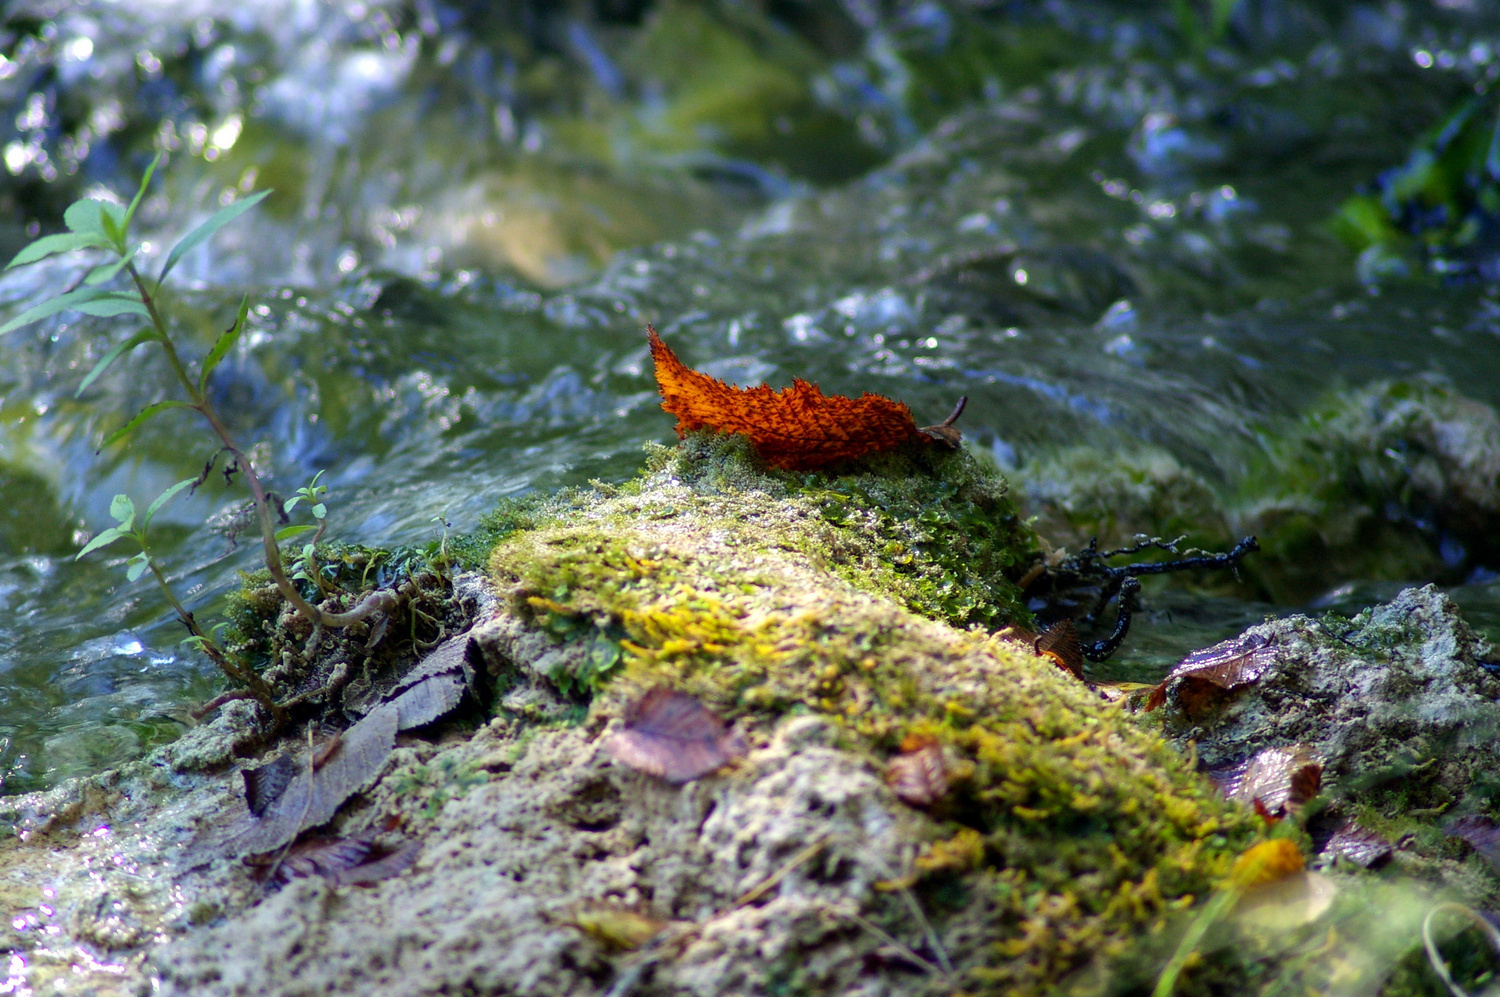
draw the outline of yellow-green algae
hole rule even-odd
[[[885,759],[911,734],[936,738],[950,757],[954,787],[933,813],[932,843],[916,867],[916,888],[949,943],[965,987],[981,992],[1049,993],[1088,963],[1140,952],[1143,937],[1161,936],[1172,914],[1203,896],[1256,834],[1252,817],[1221,798],[1182,755],[1046,660],[981,629],[960,630],[916,614],[903,603],[898,567],[881,558],[889,538],[830,523],[821,510],[828,482],[793,482],[759,470],[741,443],[712,437],[690,437],[680,449],[659,455],[646,480],[581,500],[499,543],[490,557],[491,576],[536,623],[580,642],[618,639],[621,666],[588,678],[599,690],[594,709],[608,715],[650,686],[664,684],[693,693],[763,744],[778,721],[796,714],[820,714],[841,729],[844,749]],[[953,455],[960,475],[976,474],[967,456]],[[1094,990],[1103,976],[1076,976],[1080,989]]]

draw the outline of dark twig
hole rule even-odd
[[[1133,615],[1137,608],[1137,601],[1141,588],[1140,582],[1135,577],[1126,577],[1120,585],[1115,628],[1109,637],[1099,641],[1083,644],[1082,653],[1085,658],[1095,663],[1104,661],[1116,651],[1128,633]]]

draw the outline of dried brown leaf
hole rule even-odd
[[[617,762],[672,783],[683,783],[698,778],[747,753],[748,747],[740,736],[728,728],[724,721],[691,695],[664,687],[655,687],[626,708],[624,730],[612,735],[607,748]]]
[[[949,791],[948,769],[941,745],[933,738],[908,738],[902,744],[902,753],[887,763],[886,782],[902,801],[917,807],[928,807],[943,797]]]
[[[1245,635],[1193,652],[1183,659],[1153,691],[1147,702],[1147,711],[1153,710],[1164,704],[1169,686],[1176,683],[1185,708],[1191,715],[1213,702],[1217,691],[1226,691],[1258,681],[1275,662],[1276,645],[1272,639],[1263,635]]]
[[[1082,646],[1075,625],[1069,618],[1055,623],[1039,634],[1019,626],[1011,626],[998,631],[996,636],[1009,642],[1026,646],[1036,655],[1050,659],[1057,666],[1080,680],[1084,680]]]
[[[1305,744],[1263,750],[1252,758],[1233,767],[1210,775],[1226,796],[1244,804],[1261,808],[1267,817],[1278,819],[1317,796],[1321,785],[1322,763]]]
[[[1035,649],[1038,654],[1048,657],[1061,668],[1080,680],[1084,679],[1082,646],[1075,625],[1071,619],[1064,619],[1054,624],[1041,633],[1036,640]]]
[[[401,692],[390,701],[399,713],[399,730],[405,730],[425,725],[452,711],[461,702],[468,685],[462,673],[451,672],[427,677]]]
[[[297,772],[283,793],[267,806],[259,817],[248,816],[232,829],[226,843],[237,854],[255,854],[279,849],[303,831],[328,821],[348,798],[368,786],[383,767],[393,747],[399,720],[398,709],[388,704],[375,710],[343,733],[339,749],[322,767],[312,770],[305,760],[297,766]]]
[[[925,431],[918,428],[906,404],[868,392],[856,399],[824,395],[816,385],[796,378],[791,386],[777,391],[764,384],[748,390],[736,387],[685,366],[649,326],[648,335],[664,411],[677,415],[677,434],[705,428],[724,433],[741,433],[748,437],[761,457],[773,466],[790,470],[807,470],[912,443],[957,443],[958,431],[953,425],[957,412],[947,421]]]
[[[291,847],[279,861],[261,863],[273,881],[285,884],[296,878],[322,877],[338,885],[367,885],[394,876],[412,864],[421,846],[414,842],[394,851],[382,852],[375,850],[373,836],[356,836],[348,838],[312,839],[300,841]]]
[[[470,634],[464,633],[443,642],[394,682],[373,686],[364,686],[356,693],[347,685],[343,697],[344,709],[360,715],[386,702],[396,702],[400,715],[400,730],[406,730],[427,724],[443,716],[459,704],[465,692],[473,686],[476,673],[470,661]]]
[[[262,816],[268,806],[283,794],[297,772],[297,765],[290,754],[282,753],[271,762],[258,767],[241,770],[245,800],[250,813],[256,817]]]

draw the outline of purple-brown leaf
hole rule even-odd
[[[348,798],[371,784],[385,764],[394,745],[400,715],[394,706],[386,703],[342,733],[337,749],[318,766],[315,758],[303,758],[283,792],[265,806],[261,814],[250,816],[230,828],[223,843],[240,855],[263,853],[278,849],[304,831],[328,821]]]
[[[664,687],[656,687],[627,706],[624,717],[625,727],[608,741],[608,751],[617,762],[672,783],[684,783],[698,778],[747,753],[748,747],[740,736],[728,728],[723,720],[690,695]]]
[[[290,754],[282,753],[276,759],[260,767],[241,770],[247,807],[254,817],[261,817],[267,808],[283,794],[297,772],[297,765]]]
[[[1275,645],[1271,638],[1263,635],[1246,635],[1193,652],[1179,662],[1168,675],[1153,691],[1148,699],[1147,710],[1154,710],[1164,702],[1169,685],[1175,681],[1182,685],[1199,685],[1226,691],[1258,681],[1275,662]]]
[[[1373,868],[1387,861],[1393,853],[1392,845],[1385,837],[1360,825],[1350,819],[1337,828],[1322,849],[1322,854],[1344,858],[1364,868]]]
[[[1321,788],[1322,764],[1305,745],[1297,745],[1266,749],[1249,760],[1209,776],[1227,797],[1251,806],[1257,799],[1269,815],[1280,817],[1313,799]]]
[[[420,847],[415,841],[395,851],[381,853],[375,849],[372,836],[356,836],[351,838],[311,839],[299,842],[287,851],[280,861],[269,866],[272,879],[281,884],[289,883],[292,879],[319,876],[337,885],[369,885],[397,874],[412,864]]]

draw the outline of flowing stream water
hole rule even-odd
[[[283,495],[324,471],[334,537],[369,544],[422,543],[470,527],[503,496],[632,475],[645,442],[672,440],[672,419],[659,410],[643,330],[651,322],[688,363],[738,384],[812,379],[828,392],[890,394],[935,423],[965,394],[964,438],[1011,475],[1028,501],[1069,493],[1078,453],[1165,462],[1229,509],[1273,469],[1277,441],[1319,400],[1381,380],[1437,385],[1489,405],[1500,403],[1500,295],[1483,278],[1375,280],[1329,231],[1340,202],[1406,158],[1414,140],[1500,72],[1500,18],[1466,2],[1331,4],[1243,0],[1222,34],[1126,3],[1009,4],[975,14],[966,4],[706,3],[449,4],[123,1],[12,4],[0,35],[0,251],[8,257],[80,195],[129,196],[155,147],[171,154],[141,213],[148,262],[220,204],[255,188],[277,192],[177,268],[163,292],[177,330],[200,356],[249,294],[251,329],[212,383],[213,396]],[[196,474],[214,447],[189,418],[161,417],[124,445],[95,454],[101,437],[164,391],[161,361],[142,349],[75,399],[78,381],[130,326],[69,313],[8,335],[0,352],[0,793],[27,791],[136,756],[181,732],[189,707],[217,690],[216,673],[187,648],[154,587],[124,579],[124,549],[73,559],[121,491],[142,505],[172,482]],[[1473,623],[1500,630],[1495,564],[1434,538],[1437,568],[1306,569],[1299,585],[1197,583],[1157,589],[1111,675],[1149,681],[1181,655],[1265,617],[1318,605],[1348,611],[1392,595],[1403,582],[1447,581]],[[215,480],[158,515],[161,561],[194,608],[209,615],[256,555],[209,523],[241,496]],[[0,312],[11,313],[82,278],[88,262],[61,257],[0,276]],[[1235,514],[1193,539],[1230,546]]]

